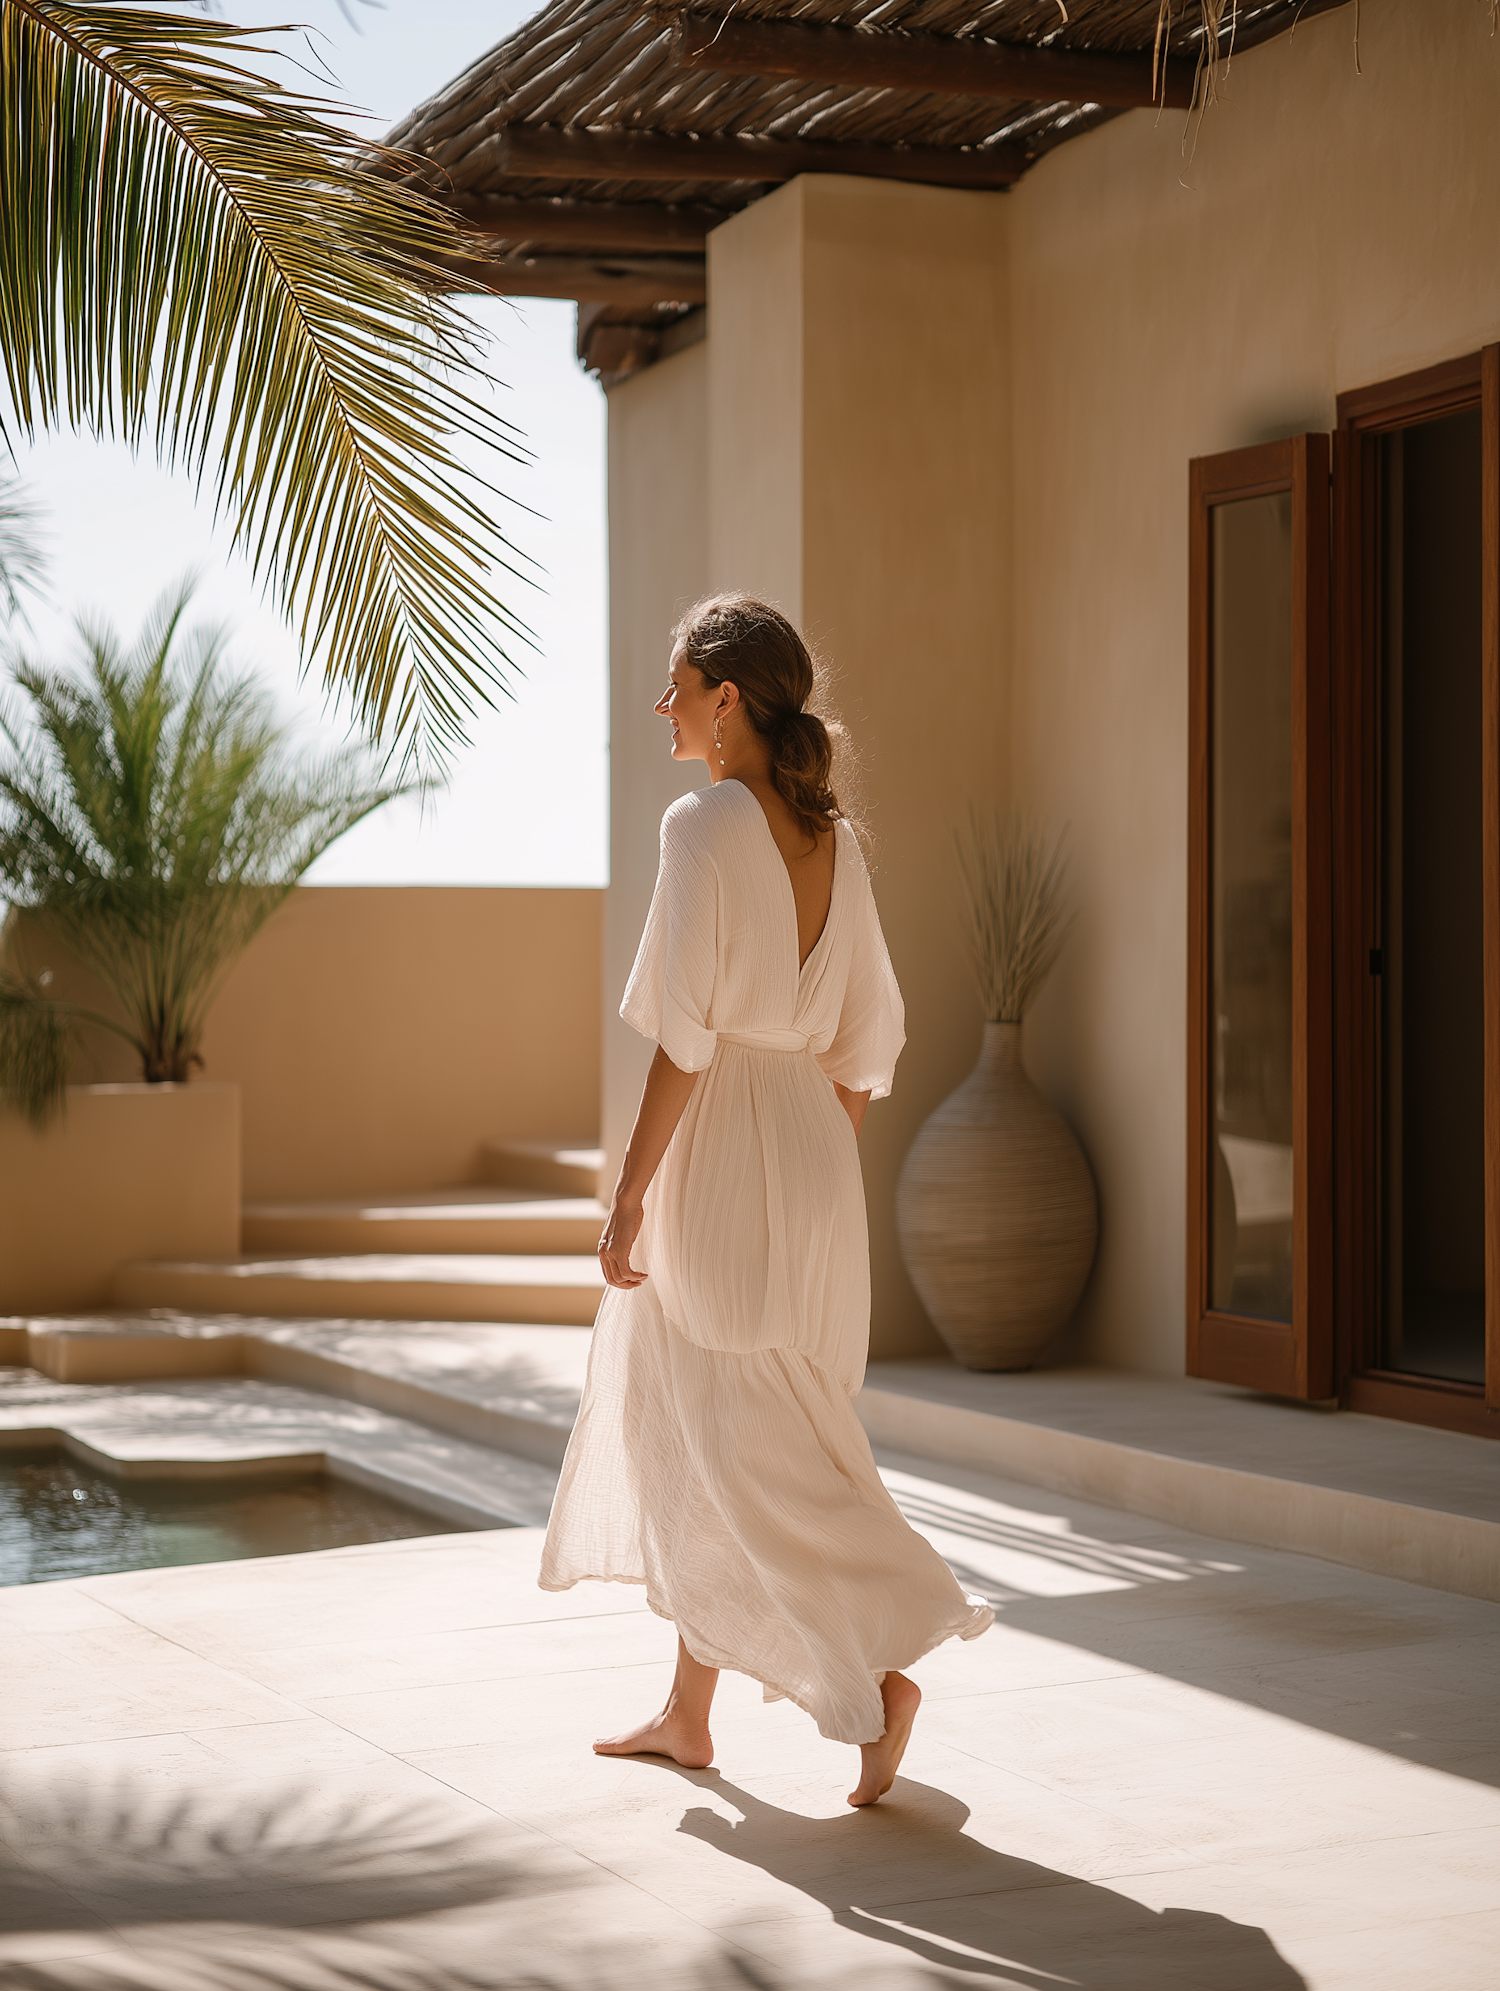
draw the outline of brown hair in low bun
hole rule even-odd
[[[745,593],[724,593],[703,599],[686,612],[674,630],[674,642],[711,687],[730,681],[738,688],[748,721],[770,749],[772,783],[801,828],[813,839],[845,814],[832,784],[835,749],[846,744],[842,725],[805,708],[822,691],[822,673],[794,625],[773,605]]]

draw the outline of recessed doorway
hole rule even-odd
[[[1340,396],[1333,511],[1337,539],[1334,862],[1340,936],[1336,972],[1339,1365],[1346,1400],[1356,1408],[1500,1436],[1496,1225],[1500,1215],[1500,752],[1500,349]]]
[[[1339,428],[1195,460],[1191,468],[1187,1367],[1190,1375],[1500,1437],[1500,345],[1428,370],[1339,396]]]
[[[1484,1031],[1481,570],[1482,420],[1476,407],[1385,433],[1377,439],[1374,466],[1379,483],[1378,576],[1378,936],[1371,955],[1378,1037],[1379,1367],[1388,1372],[1482,1386],[1485,1372]]]

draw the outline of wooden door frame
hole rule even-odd
[[[1190,468],[1189,1058],[1188,1106],[1187,1373],[1289,1396],[1325,1400],[1333,1394],[1333,1165],[1330,722],[1330,438],[1312,434],[1193,461]],[[1211,968],[1212,508],[1219,503],[1285,491],[1293,496],[1292,784],[1293,788],[1293,1320],[1281,1323],[1230,1314],[1210,1306],[1209,1170],[1213,1153]]]
[[[1333,679],[1334,739],[1335,1006],[1337,1150],[1337,1357],[1341,1401],[1350,1409],[1500,1438],[1500,1198],[1500,345],[1338,396],[1334,444],[1337,596]],[[1377,1031],[1369,952],[1378,929],[1377,831],[1374,768],[1380,612],[1378,563],[1372,556],[1379,527],[1373,444],[1383,434],[1477,406],[1483,413],[1482,645],[1486,1309],[1486,1385],[1478,1386],[1417,1377],[1378,1366],[1374,1221],[1378,1132],[1372,1118]]]

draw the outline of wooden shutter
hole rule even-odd
[[[1500,1409],[1500,345],[1489,345],[1482,353],[1483,489],[1482,507],[1483,837],[1485,1041],[1486,1403],[1491,1410]]]
[[[1308,434],[1191,463],[1188,1180],[1187,1369],[1193,1375],[1294,1397],[1321,1399],[1333,1394],[1332,969],[1330,885],[1330,452],[1328,436]],[[1229,541],[1215,526],[1218,509],[1279,494],[1290,498],[1290,540],[1285,604],[1290,616],[1289,703],[1290,1085],[1288,1142],[1222,1137],[1226,1019],[1215,997],[1215,963],[1225,957],[1215,923],[1226,918],[1215,892],[1216,758],[1216,631],[1225,631],[1227,575],[1216,573],[1216,540]],[[1273,1179],[1286,1145],[1291,1146],[1290,1235],[1284,1297],[1268,1310],[1226,1300],[1222,1270],[1216,1276],[1213,1223],[1225,1200],[1226,1147]],[[1235,637],[1243,677],[1255,638]],[[1232,1209],[1251,1208],[1234,1186]]]

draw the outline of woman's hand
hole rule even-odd
[[[641,1228],[643,1213],[640,1202],[622,1202],[618,1196],[612,1203],[598,1249],[601,1268],[609,1286],[632,1289],[643,1283],[646,1275],[635,1270],[630,1263],[630,1254]]]
[[[840,1104],[850,1120],[857,1140],[860,1135],[870,1097],[869,1090],[858,1092],[852,1091],[834,1080],[833,1086]]]
[[[625,1289],[639,1287],[647,1276],[631,1267],[630,1256],[643,1222],[643,1198],[672,1138],[697,1081],[697,1074],[680,1070],[658,1046],[651,1065],[598,1250],[601,1267],[609,1286]]]

